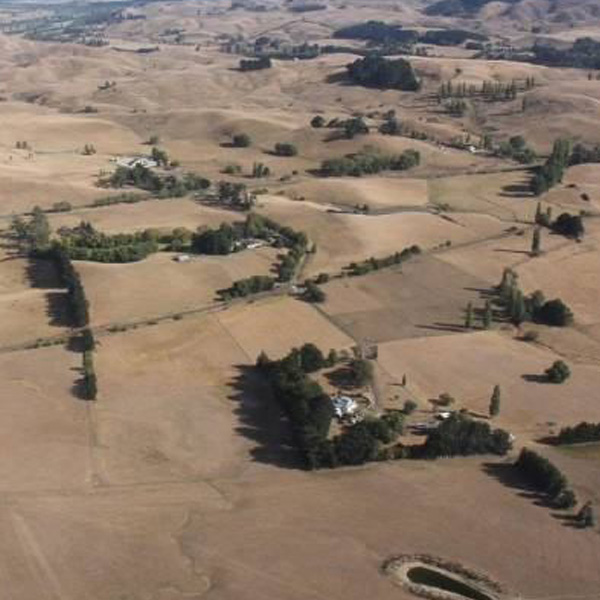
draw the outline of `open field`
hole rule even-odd
[[[194,232],[199,226],[217,227],[224,222],[230,222],[243,220],[244,216],[233,212],[199,205],[192,200],[187,198],[143,201],[135,204],[120,204],[104,207],[85,209],[71,213],[60,213],[50,216],[50,222],[53,228],[65,227],[74,227],[82,221],[90,222],[95,228],[106,233],[133,232],[148,229],[171,230],[178,227],[186,227]]]
[[[218,299],[217,290],[229,288],[234,281],[252,275],[269,275],[277,256],[277,251],[268,247],[256,250],[248,250],[228,256],[194,256],[190,262],[182,263],[175,262],[176,253],[157,253],[140,262],[123,265],[104,264],[89,262],[78,262],[77,267],[83,279],[91,307],[91,317],[94,325],[102,325],[181,312],[213,304]]]
[[[487,284],[481,280],[442,262],[437,258],[423,257],[412,259],[399,269],[389,269],[376,274],[334,280],[324,287],[328,297],[323,309],[344,329],[351,332],[356,339],[384,342],[404,338],[438,335],[442,332],[452,333],[463,330],[465,309],[470,301],[476,306],[480,300],[477,291]]]
[[[495,422],[518,435],[528,438],[546,433],[549,423],[579,422],[585,420],[595,422],[600,420],[600,409],[593,399],[593,391],[600,381],[600,368],[591,365],[570,363],[572,377],[560,386],[535,380],[560,356],[549,350],[514,339],[508,332],[478,332],[444,336],[405,340],[381,344],[379,348],[379,365],[398,382],[406,372],[410,389],[419,400],[422,408],[427,407],[428,400],[448,391],[456,400],[456,407],[464,407],[481,414],[487,414],[492,389],[497,383],[502,388],[502,412]]]
[[[534,198],[529,183],[559,137],[593,146],[600,143],[600,79],[588,68],[551,67],[532,63],[532,46],[552,42],[561,50],[583,35],[600,39],[600,13],[590,0],[489,2],[418,0],[318,0],[317,7],[284,0],[134,3],[22,5],[15,1],[0,10],[0,242],[0,600],[410,600],[416,598],[383,574],[382,563],[393,555],[427,553],[486,573],[508,587],[510,600],[593,600],[600,589],[598,526],[579,530],[571,516],[589,499],[600,508],[600,451],[596,444],[568,448],[549,445],[544,438],[581,421],[600,422],[600,270],[600,163],[568,167],[560,184]],[[352,453],[376,437],[369,422],[356,429],[340,418],[323,434],[305,415],[316,409],[310,385],[292,365],[280,378],[290,386],[287,419],[255,362],[262,351],[275,360],[307,343],[340,353],[342,361],[312,374],[327,395],[342,390],[370,398],[369,418],[414,399],[418,405],[398,441],[418,445],[426,438],[409,425],[435,420],[433,400],[446,391],[473,418],[516,435],[508,455],[379,462],[391,448],[380,432],[365,466],[305,471],[299,454],[320,437],[319,453],[335,456],[353,432]],[[209,228],[246,219],[247,212],[211,206],[221,182],[242,184],[257,197],[253,210],[308,236],[310,252],[302,256],[303,241],[289,232],[253,231],[274,245],[225,255],[191,254],[188,262],[176,262],[177,253],[161,251],[132,263],[73,262],[84,296],[66,268],[62,288],[50,259],[57,230],[87,222],[105,234]],[[506,267],[516,270],[524,294],[541,288],[547,299],[561,298],[576,314],[572,327],[498,323],[483,331],[481,309]],[[561,512],[539,499],[516,474],[511,465],[523,445],[535,449],[565,471],[580,504]],[[415,30],[466,30],[479,35],[449,46],[421,42],[408,46],[339,37],[337,29],[371,20]],[[373,48],[390,59],[408,59],[420,81],[416,92],[387,89],[378,75],[371,88],[351,82],[345,67]],[[407,150],[418,150],[421,163],[405,171],[378,171],[381,161],[360,177],[323,177],[321,162],[365,152],[397,156]],[[273,266],[291,246],[296,272],[274,290],[218,303],[218,291],[253,275],[276,275]],[[577,242],[542,229],[540,257],[530,255],[537,202],[553,215],[583,213],[584,237]],[[185,194],[185,187],[153,176],[182,178],[188,172],[212,181],[206,193],[96,207],[93,201],[122,193]],[[149,156],[156,145],[169,159],[150,173],[134,170],[123,188],[98,187],[122,157]],[[352,278],[343,271],[350,263],[389,256],[417,244],[423,252],[401,264]],[[134,257],[140,243],[90,234],[86,246],[116,249],[101,258]],[[373,345],[373,381],[349,384],[350,360]],[[320,272],[331,275],[319,304],[291,296]],[[558,358],[567,362],[573,375],[561,385],[546,383],[540,375]],[[501,144],[520,135],[537,158],[525,166]],[[75,306],[89,305],[89,332],[72,328],[67,289]],[[270,68],[242,71],[240,61],[268,51],[278,51]],[[42,216],[13,221],[13,216],[67,202],[71,210],[48,213],[49,236]],[[369,132],[347,137],[343,121],[362,117]],[[486,96],[482,84],[513,85],[517,92]],[[493,386],[501,388],[501,413],[488,419]],[[383,135],[380,127],[394,113],[403,135]],[[232,240],[220,231],[209,251],[226,252]],[[451,81],[460,108],[438,95]],[[88,384],[97,376],[96,401],[82,401]],[[294,144],[294,156],[276,156],[277,143]],[[315,58],[293,58],[314,44],[321,46]],[[247,148],[231,145],[238,133],[250,136]],[[474,307],[473,329],[465,328],[465,308]],[[33,41],[46,33],[64,35],[63,41]],[[82,349],[95,336],[93,360]],[[535,342],[520,341],[526,331],[538,334]],[[320,114],[324,127],[310,124]],[[258,163],[271,170],[262,178]]]
[[[85,404],[74,398],[72,389],[79,377],[80,356],[61,347],[54,347],[0,355],[0,371],[2,380],[1,435],[3,454],[11,456],[11,460],[2,461],[0,468],[1,475],[0,492],[4,494],[64,489],[81,489],[91,483],[86,410]]]
[[[317,253],[308,263],[307,275],[316,274],[322,271],[337,271],[354,261],[364,260],[372,256],[382,257],[416,244],[426,251],[449,241],[453,244],[461,243],[488,236],[498,235],[505,229],[505,225],[493,217],[473,214],[453,215],[448,218],[426,212],[412,211],[386,215],[356,215],[345,213],[328,212],[323,207],[307,202],[292,201],[276,197],[260,196],[259,211],[279,222],[304,231],[317,246]]]
[[[2,322],[0,333],[0,345],[9,345],[42,337],[54,335],[61,332],[68,323],[64,302],[64,290],[58,285],[56,273],[50,264],[45,261],[31,260],[3,254],[0,263],[0,318]]]
[[[294,347],[311,341],[325,351],[332,348],[337,350],[346,349],[353,345],[353,340],[330,323],[308,304],[288,298],[277,298],[254,305],[240,306],[219,314],[218,319],[253,363],[262,350],[270,357],[275,359],[288,353]]]

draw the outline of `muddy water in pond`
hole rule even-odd
[[[467,584],[452,577],[445,575],[439,571],[420,566],[411,568],[407,571],[407,577],[413,583],[431,587],[442,591],[449,592],[460,595],[471,600],[493,600],[492,597],[472,587]]]

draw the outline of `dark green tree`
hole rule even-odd
[[[490,417],[494,417],[498,415],[500,411],[501,393],[499,385],[495,385],[493,389],[492,395],[490,400],[489,413]]]
[[[563,382],[570,377],[571,373],[570,369],[566,363],[561,360],[557,360],[547,369],[545,371],[546,376],[549,382],[558,384]]]

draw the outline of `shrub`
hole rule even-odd
[[[233,136],[232,141],[232,146],[238,148],[242,148],[249,147],[252,142],[250,136],[244,133],[240,133]]]
[[[290,143],[276,143],[274,148],[274,152],[277,156],[286,157],[292,157],[297,155],[298,151],[296,146]]]

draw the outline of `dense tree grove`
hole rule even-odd
[[[266,291],[272,290],[275,284],[275,279],[268,276],[252,276],[244,279],[235,281],[232,286],[222,293],[223,298],[235,298],[244,297]]]
[[[441,423],[437,428],[430,432],[424,445],[412,448],[412,453],[415,457],[430,458],[461,456],[480,454],[490,454],[505,455],[511,447],[509,435],[506,431],[499,429],[493,429],[486,423],[475,421],[466,416],[459,414],[455,414]]]
[[[561,444],[571,444],[595,442],[600,442],[600,423],[594,423],[582,422],[574,426],[562,428],[555,439],[556,443]]]
[[[260,57],[256,59],[244,59],[240,60],[239,66],[239,70],[244,72],[249,71],[254,71],[259,70],[268,69],[272,67],[272,63],[271,58],[267,57]]]
[[[236,182],[218,181],[216,188],[216,197],[219,203],[237,210],[247,211],[253,207],[255,203],[255,195],[249,192],[245,184]]]
[[[82,221],[78,226],[71,228],[64,227],[58,230],[59,238],[53,243],[58,247],[72,260],[84,260],[109,263],[122,263],[139,261],[145,258],[150,254],[159,250],[157,237],[153,231],[148,230],[131,234],[122,234],[108,235],[98,231],[90,223]]]
[[[437,45],[459,45],[469,39],[483,41],[489,39],[484,35],[468,31],[455,29],[431,30],[423,32],[412,30],[403,29],[401,25],[391,25],[381,21],[372,20],[367,22],[346,26],[335,31],[333,37],[339,39],[353,39],[364,40],[378,44],[400,43],[408,45],[418,43]]]
[[[357,177],[368,174],[376,174],[380,172],[388,170],[397,171],[406,170],[418,166],[420,162],[420,154],[418,151],[409,149],[404,151],[399,155],[389,155],[372,152],[362,152],[341,158],[326,159],[322,162],[320,170],[321,174],[325,176],[353,176]]]
[[[410,63],[404,59],[399,59],[389,60],[380,56],[370,55],[358,60],[346,66],[350,80],[357,84],[367,87],[371,87],[385,89],[396,89],[406,91],[416,91],[420,88],[420,84]]]
[[[319,385],[310,379],[307,374],[332,364],[330,359],[325,359],[322,353],[312,345],[308,344],[299,349],[293,349],[283,360],[271,361],[263,354],[257,359],[257,368],[269,381],[275,398],[288,418],[294,437],[295,443],[303,459],[305,466],[310,469],[331,468],[346,465],[356,465],[382,458],[382,444],[393,443],[402,430],[403,422],[402,416],[398,411],[387,413],[379,418],[367,419],[352,426],[346,427],[339,435],[329,439],[330,426],[334,414],[332,402]]]
[[[118,166],[114,173],[106,179],[101,180],[100,184],[109,187],[119,188],[130,186],[150,192],[161,198],[185,196],[188,192],[207,190],[210,186],[210,181],[192,173],[186,173],[182,178],[175,175],[161,175],[142,165],[136,164],[133,168]]]
[[[577,39],[570,48],[563,49],[555,46],[538,43],[532,48],[534,55],[534,62],[550,66],[571,67],[597,70],[600,69],[600,42],[588,37]]]
[[[576,504],[576,499],[564,474],[546,458],[531,450],[523,448],[515,464],[515,466],[518,470],[534,488],[545,494],[549,500],[557,504],[562,508],[568,508]]]

